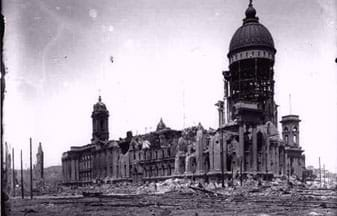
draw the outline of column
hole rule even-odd
[[[66,173],[67,178],[67,182],[70,182],[71,180],[71,164],[69,159],[68,157],[66,161],[67,169],[67,175]]]
[[[274,164],[275,166],[274,161],[274,144],[272,143],[270,143],[269,157],[271,169],[271,173],[274,173]]]
[[[284,151],[284,175],[287,176],[288,174],[288,170],[289,166],[288,157],[286,151]]]
[[[63,176],[64,180],[63,178],[64,182],[67,182],[67,171],[68,173],[67,168],[67,163],[66,158],[63,162],[64,169]]]
[[[277,166],[276,159],[277,143],[274,143],[273,148],[273,163],[274,167],[273,170],[275,176],[277,173]]]
[[[223,118],[224,120],[223,116],[224,108],[224,103],[223,101],[219,101],[215,104],[218,108],[218,112],[219,124],[219,128],[222,127],[223,123]]]
[[[95,152],[93,156],[93,170],[92,168],[93,174],[93,179],[96,179],[97,177],[97,172],[98,174],[97,169],[97,153]]]
[[[212,172],[214,171],[214,148],[215,136],[212,136],[210,140],[209,149],[209,161],[210,159],[209,171]]]
[[[75,169],[76,171],[75,176],[75,180],[78,181],[79,179],[79,161],[76,157],[75,162]]]
[[[285,175],[284,168],[285,164],[284,159],[284,148],[282,148],[280,147],[279,159],[280,169],[281,175],[283,176]]]
[[[269,136],[267,133],[266,142],[266,149],[267,147],[266,152],[266,156],[265,161],[266,159],[265,163],[266,161],[266,169],[269,174],[271,172],[270,161],[270,143]]]
[[[217,133],[216,133],[214,141],[215,141],[214,146],[214,171],[216,172],[220,172],[221,170],[221,161],[220,154],[221,156],[220,149],[220,135]]]
[[[176,155],[175,159],[174,168],[174,175],[176,175],[180,174],[179,170],[180,162],[179,153],[180,155],[179,151]]]
[[[197,164],[196,171],[197,174],[203,174],[204,172],[203,154],[203,146],[205,141],[205,137],[203,133],[202,129],[199,129],[197,133],[196,142],[196,160]]]
[[[65,160],[62,160],[62,174],[63,182],[65,182]]]
[[[227,136],[224,134],[222,134],[223,137],[222,142],[223,140],[222,146],[223,144],[223,162],[224,172],[228,171],[227,170],[227,144],[228,136]]]
[[[68,165],[69,171],[69,182],[73,181],[72,180],[72,172],[73,174],[72,166],[72,162],[71,157],[68,161],[68,163],[69,167]]]
[[[228,95],[229,97],[228,90],[228,82],[226,79],[224,82],[224,112],[223,110],[224,116],[224,122],[226,125],[229,121],[228,110]]]
[[[91,153],[89,156],[89,178],[92,182],[93,176],[93,156]]]
[[[257,171],[257,132],[256,127],[257,126],[253,125],[252,130],[252,171],[255,172]]]
[[[278,147],[278,143],[276,146],[275,153],[275,162],[276,168],[275,172],[276,170],[276,175],[279,175],[280,173],[280,163],[279,159],[280,155],[279,157],[280,152],[279,152],[280,150],[279,145]]]
[[[111,154],[110,149],[107,149],[106,152],[106,158],[107,172],[107,176],[110,177],[111,177]]]
[[[75,168],[75,161],[72,157],[71,160],[71,180],[72,182],[75,181],[75,173],[76,175]]]
[[[245,162],[244,161],[244,126],[241,122],[240,124],[239,129],[239,153],[238,158],[239,156],[239,161]],[[240,167],[240,164],[239,165]]]

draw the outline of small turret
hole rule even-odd
[[[96,139],[98,140],[107,141],[109,138],[109,132],[108,121],[109,113],[107,109],[105,104],[102,101],[101,95],[100,97],[99,95],[98,101],[93,107],[92,117],[93,125],[92,141]]]
[[[300,120],[298,115],[285,115],[287,116],[283,116],[281,121],[280,122],[282,125],[282,133],[283,139],[286,145],[288,145],[292,147],[299,147],[299,122],[302,120]]]

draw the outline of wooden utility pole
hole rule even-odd
[[[24,198],[24,191],[23,176],[23,168],[22,153],[22,149],[20,153],[21,159],[21,194],[23,200]]]
[[[5,74],[6,76],[5,66],[3,60],[3,43],[0,43],[0,50],[1,48],[0,57],[0,74],[1,72],[0,81],[1,85],[0,86],[0,101],[1,99],[0,106],[0,165],[1,163],[0,170],[0,181],[1,191],[0,195],[1,199],[0,205],[1,203],[1,215],[5,215],[6,211],[5,210],[5,206],[4,195],[6,194],[5,189],[6,185],[4,181],[4,169],[3,162],[4,164],[3,157],[3,132],[4,134],[3,125],[3,108],[5,93]],[[5,21],[4,17],[1,13],[0,16],[0,38],[2,41],[4,37],[5,27]],[[0,10],[2,10],[2,6],[0,3]]]
[[[12,165],[13,163],[12,172],[12,180],[13,192],[12,194],[14,198],[15,196],[15,172],[14,157],[14,148],[12,148]]]
[[[319,159],[319,173],[320,185],[320,189],[322,185],[321,184],[321,167],[320,156]]]
[[[33,196],[33,184],[32,169],[32,138],[30,138],[30,197],[32,200]]]
[[[325,164],[323,164],[323,187],[325,187],[326,183],[326,179],[325,168]]]

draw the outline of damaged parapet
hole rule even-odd
[[[45,179],[44,178],[44,153],[42,149],[42,145],[40,141],[38,148],[38,151],[36,155],[36,165],[35,163],[34,168],[35,175],[34,177],[39,180]]]

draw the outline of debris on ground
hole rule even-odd
[[[109,184],[104,183],[83,187],[62,187],[62,192],[57,195],[60,196],[98,196],[102,195],[131,194],[162,194],[174,192],[189,193],[204,193],[217,196],[219,195],[227,197],[234,200],[239,200],[243,197],[265,196],[286,197],[293,199],[312,200],[322,199],[322,200],[330,198],[332,195],[337,193],[332,190],[327,190],[317,189],[312,185],[316,184],[305,184],[294,177],[290,176],[289,179],[285,178],[275,178],[271,181],[264,181],[258,178],[254,178],[249,174],[242,183],[237,179],[225,181],[223,188],[221,183],[215,182],[211,182],[207,183],[203,182],[196,182],[186,178],[174,178],[161,181],[142,184],[135,184],[124,182]]]

